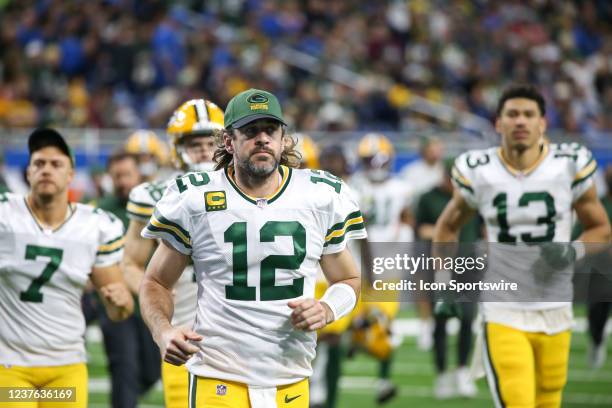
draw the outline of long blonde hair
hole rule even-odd
[[[215,163],[215,170],[223,169],[233,162],[233,155],[226,150],[224,140],[225,135],[230,135],[233,139],[235,136],[233,129],[222,129],[214,133],[216,144],[216,150],[214,154],[213,160]],[[284,165],[289,167],[298,168],[301,161],[301,154],[296,149],[297,141],[292,136],[285,133],[285,128],[283,125],[282,129],[285,142],[285,146],[281,154],[280,165]]]

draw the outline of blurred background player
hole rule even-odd
[[[167,133],[171,143],[171,156],[176,172],[172,177],[156,182],[147,182],[138,186],[131,192],[127,209],[130,221],[127,234],[125,254],[123,262],[129,285],[133,293],[137,294],[144,273],[144,269],[156,245],[156,241],[142,238],[140,232],[147,224],[156,204],[161,198],[168,182],[174,181],[177,176],[188,171],[201,171],[212,170],[215,165],[212,161],[216,145],[213,134],[216,130],[223,129],[223,111],[212,102],[202,99],[194,99],[183,103],[173,114],[167,126]],[[172,325],[191,327],[195,317],[197,288],[192,266],[188,266],[175,287],[175,301]],[[179,367],[162,362],[162,376],[166,407],[175,408],[186,406],[188,398],[188,373],[184,366]]]
[[[589,366],[594,369],[600,369],[605,363],[607,356],[607,339],[606,326],[612,307],[612,302],[592,301],[587,302],[587,310],[589,342],[587,357]],[[608,276],[598,271],[592,271],[592,276],[589,283],[591,291],[597,293],[612,293],[612,284]],[[612,222],[612,165],[608,165],[605,170],[605,180],[607,187],[607,194],[600,199],[606,212],[609,221]],[[612,263],[612,255],[609,250],[604,253],[597,254],[598,259],[597,264],[607,267]],[[580,224],[576,224],[573,233],[573,239],[577,238],[582,233],[583,229]],[[583,273],[591,271],[579,271]]]
[[[320,168],[319,161],[319,147],[309,135],[300,133],[297,133],[292,136],[297,140],[295,149],[301,154],[300,168],[318,169]]]
[[[113,408],[129,408],[137,406],[139,397],[148,391],[160,379],[160,358],[158,349],[143,321],[137,308],[131,317],[121,322],[112,322],[98,303],[97,316],[101,329],[111,377],[111,403]],[[112,192],[104,195],[95,202],[96,207],[112,213],[120,219],[126,231],[128,226],[127,206],[130,192],[143,181],[141,175],[139,158],[136,154],[123,151],[119,151],[110,156],[107,163],[107,172],[112,182]]]
[[[364,215],[369,240],[361,240],[359,250],[361,260],[362,280],[372,283],[371,270],[363,270],[364,265],[370,265],[373,257],[384,256],[382,243],[412,242],[414,238],[410,208],[413,193],[407,183],[394,176],[391,172],[395,152],[391,143],[383,134],[369,133],[362,138],[358,146],[358,153],[362,170],[354,174],[349,181],[356,194]],[[391,334],[391,324],[399,310],[399,300],[396,293],[387,293],[384,302],[360,301],[354,313],[353,326],[353,350],[364,350],[379,361],[380,365],[377,398],[378,403],[387,402],[397,394],[397,388],[390,380],[393,349]]]
[[[126,141],[124,146],[124,150],[129,153],[136,155],[138,159],[140,171],[143,179],[150,182],[164,176],[161,171],[168,161],[168,155],[165,143],[159,139],[155,132],[141,129],[131,134]]]
[[[51,128],[38,128],[29,136],[28,145],[30,155],[27,176],[31,189],[25,197],[7,193],[0,194],[0,313],[3,317],[0,327],[0,383],[4,387],[46,388],[63,387],[75,387],[76,402],[63,404],[81,408],[87,407],[88,393],[86,355],[84,341],[85,321],[81,308],[81,299],[84,288],[89,278],[98,290],[110,319],[119,320],[127,318],[133,312],[133,301],[123,279],[119,266],[123,245],[123,228],[120,221],[111,214],[88,205],[68,202],[68,187],[74,176],[74,160],[70,149],[60,134]],[[28,407],[46,407],[49,403],[34,401]]]
[[[443,160],[445,149],[444,143],[438,137],[432,136],[428,136],[420,138],[419,154],[419,158],[403,167],[400,171],[400,178],[413,188],[413,204],[418,203],[421,195],[440,185],[444,177],[444,169]],[[431,301],[418,298],[415,300],[420,321],[419,333],[417,339],[417,347],[421,350],[430,350],[432,346],[434,322],[432,316]]]
[[[437,374],[434,385],[434,396],[439,399],[449,398],[457,395],[465,397],[472,397],[476,395],[477,391],[469,372],[467,365],[472,343],[472,323],[474,318],[476,306],[474,302],[462,302],[457,304],[460,311],[457,316],[434,314],[433,346],[435,368]],[[434,234],[435,223],[450,200],[453,193],[453,187],[451,179],[451,171],[454,159],[446,159],[444,163],[445,171],[444,176],[440,184],[420,197],[415,213],[417,237],[422,241],[430,243]],[[457,359],[458,367],[455,373],[449,372],[447,368],[447,322],[450,317],[458,317],[460,321],[460,326],[457,350]],[[474,243],[480,236],[480,224],[478,219],[474,218],[462,228],[459,237],[459,243]],[[473,256],[473,254],[465,254],[465,256]],[[434,299],[426,300],[431,303]]]
[[[335,408],[337,399],[339,381],[341,373],[341,363],[346,353],[341,341],[343,335],[350,326],[352,313],[326,326],[318,331],[317,341],[316,356],[313,362],[313,373],[309,380],[310,392],[310,408]],[[302,134],[297,134],[298,142],[295,148],[302,154],[301,168],[321,169],[345,180],[349,177],[347,162],[341,146],[333,145],[323,149],[319,156],[319,148],[311,138]],[[321,270],[319,271],[315,286],[315,297],[320,300],[329,286]]]

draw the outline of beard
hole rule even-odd
[[[48,191],[41,191],[41,189],[36,189],[38,190],[35,190],[33,195],[36,197],[36,201],[43,204],[47,204],[52,202],[56,194],[52,192]]]
[[[237,165],[241,168],[241,169],[249,178],[256,179],[264,179],[274,172],[278,168],[279,164],[279,159],[272,155],[273,159],[273,162],[267,161],[260,161],[258,162],[254,161],[249,157],[245,159],[238,161]]]

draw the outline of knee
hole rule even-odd
[[[553,393],[560,392],[564,387],[566,383],[566,376],[561,373],[557,375],[548,375],[543,377],[539,379],[538,384],[538,391],[545,393]]]

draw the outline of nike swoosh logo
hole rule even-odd
[[[285,402],[286,404],[291,402],[300,397],[301,395],[301,394],[294,397],[289,398],[289,397],[286,393],[285,398]]]

